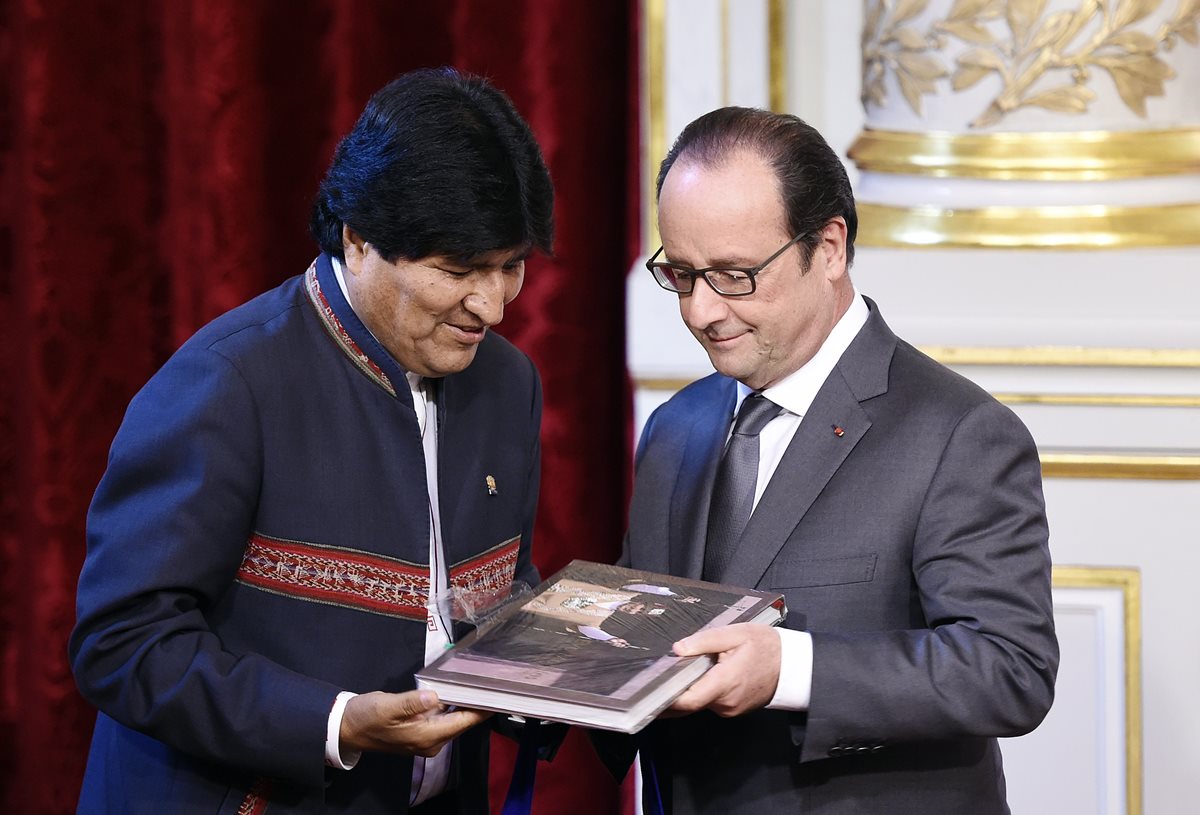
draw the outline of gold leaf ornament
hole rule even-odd
[[[1054,44],[1060,47],[1066,43],[1059,43],[1058,40],[1068,29],[1076,14],[1071,11],[1063,11],[1050,16],[1040,28],[1030,44],[1030,50],[1035,51]]]
[[[1142,54],[1119,54],[1094,57],[1092,62],[1108,71],[1121,98],[1129,108],[1143,118],[1147,115],[1145,99],[1149,96],[1161,96],[1165,94],[1164,81],[1174,77],[1174,71],[1160,59],[1154,56]]]
[[[1200,44],[1200,36],[1198,36],[1198,20],[1200,20],[1200,0],[1182,0],[1173,19],[1168,23],[1164,24],[1158,33],[1158,38],[1163,41],[1164,50],[1173,50],[1177,37],[1194,46]]]
[[[1161,0],[1119,0],[1114,10],[1111,25],[1112,30],[1119,30],[1143,19],[1158,8],[1161,4]]]
[[[898,42],[903,49],[914,51],[921,51],[929,48],[929,44],[924,36],[911,27],[905,27],[896,32],[893,38]]]
[[[927,8],[929,0],[899,0],[894,4],[887,0],[876,0],[868,3],[863,30],[863,83],[861,96],[864,107],[871,105],[884,106],[887,102],[887,74],[892,73],[907,104],[918,115],[922,115],[922,95],[937,93],[936,81],[950,73],[933,53],[937,47],[936,29],[931,27],[924,32],[910,23]]]
[[[923,12],[928,4],[929,0],[899,0],[895,7],[892,17],[892,24],[895,25],[905,22]]]
[[[948,14],[948,20],[953,21],[957,21],[964,20],[976,17],[986,10],[992,4],[992,0],[955,0]]]
[[[994,70],[1003,73],[1005,69],[1005,64],[999,55],[993,51],[980,48],[975,48],[961,54],[956,60],[959,65],[977,67]]]
[[[1009,0],[1006,11],[1006,17],[1009,27],[1013,34],[1015,42],[1019,45],[1025,42],[1033,25],[1043,12],[1047,0]]]
[[[933,57],[923,54],[905,52],[897,55],[897,61],[903,70],[919,80],[934,80],[947,75],[945,67]]]
[[[1053,89],[1028,98],[1025,102],[1026,105],[1039,107],[1056,112],[1078,114],[1086,112],[1089,103],[1096,98],[1095,92],[1086,87],[1079,85],[1072,85]]]
[[[977,66],[966,66],[960,65],[956,70],[952,77],[952,88],[956,91],[960,91],[968,88],[976,84],[991,72],[989,69],[981,68]]]
[[[978,44],[992,44],[996,39],[985,26],[977,22],[949,20],[938,25],[937,29],[967,42]]]
[[[1100,67],[1108,74],[1126,107],[1145,118],[1147,97],[1165,95],[1165,83],[1176,75],[1160,55],[1180,42],[1200,46],[1200,0],[1179,0],[1173,17],[1152,32],[1133,28],[1161,6],[1163,0],[1080,0],[1077,10],[1053,12],[1046,16],[1048,0],[955,0],[945,18],[921,27],[916,18],[927,9],[929,0],[868,0],[863,35],[863,105],[887,105],[887,74],[894,74],[903,97],[915,114],[922,115],[922,97],[937,93],[939,79],[949,77],[953,92],[972,88],[992,73],[997,73],[1001,88],[970,126],[974,128],[990,127],[1021,107],[1034,107],[1066,114],[1084,113],[1097,96],[1089,84],[1098,81],[1088,67]],[[945,69],[941,52],[948,36],[967,45],[969,49],[955,58],[952,72]],[[1064,76],[1068,71],[1072,84],[1055,86]],[[999,32],[1007,24],[1009,37]]]
[[[1154,54],[1157,50],[1158,44],[1156,40],[1144,32],[1129,30],[1117,34],[1109,39],[1108,43],[1119,47],[1131,53]]]

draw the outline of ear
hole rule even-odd
[[[847,226],[842,216],[835,216],[822,228],[821,233],[822,240],[816,251],[824,255],[824,272],[829,282],[834,282],[845,276],[847,268],[846,259]]]
[[[347,225],[343,223],[342,237],[345,266],[349,273],[356,276],[360,273],[368,250],[369,244],[357,233]]]

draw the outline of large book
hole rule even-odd
[[[679,657],[672,652],[673,643],[696,632],[746,621],[779,625],[787,615],[782,595],[576,560],[525,595],[508,603],[485,623],[416,675],[417,686],[435,691],[443,703],[628,733],[638,732],[714,664],[711,656]]]

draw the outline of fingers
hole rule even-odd
[[[426,690],[389,694],[382,694],[388,707],[385,713],[393,717],[403,719],[413,718],[430,711],[440,709],[441,705],[436,693]]]
[[[774,695],[778,684],[780,664],[779,634],[766,625],[742,624],[696,634],[676,644],[675,649],[678,655],[715,654],[718,662],[673,702],[670,708],[674,713],[683,714],[709,709],[721,716],[735,716],[765,706]]]
[[[716,665],[695,682],[673,702],[669,709],[680,715],[697,712],[707,708],[723,694],[727,692],[736,680],[736,676],[731,676],[727,666]]]
[[[436,695],[429,691],[409,691],[401,693],[374,692],[353,697],[346,705],[341,724],[341,742],[343,747],[358,751],[370,750],[432,756],[447,742],[488,718],[492,714],[473,710],[444,711]]]
[[[680,656],[693,656],[701,654],[716,654],[731,650],[745,642],[749,634],[747,630],[748,624],[738,624],[699,632],[675,643],[674,648],[675,653]]]
[[[473,710],[457,710],[445,713],[438,713],[411,724],[407,740],[413,753],[425,757],[431,757],[437,754],[444,745],[459,735],[489,718],[492,714],[488,712]]]

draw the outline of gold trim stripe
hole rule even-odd
[[[993,393],[994,398],[1007,405],[1029,404],[1042,405],[1096,407],[1193,408],[1200,408],[1200,395],[1136,394],[1003,393]]]
[[[1200,408],[1200,395],[1152,394],[1014,393],[994,392],[993,396],[1002,403],[1010,405],[1025,404],[1036,404],[1060,406],[1163,408]],[[694,380],[683,378],[638,378],[635,385],[641,390],[677,392]]]
[[[769,90],[768,103],[771,110],[775,112],[786,112],[788,103],[786,79],[787,71],[787,12],[785,0],[768,0],[768,74]]]
[[[730,25],[729,0],[720,0],[719,29],[720,71],[720,106],[728,106],[730,102]]]
[[[1128,479],[1137,480],[1200,480],[1200,454],[1140,454],[1101,452],[1064,452],[1040,451],[1043,477],[1050,478]]]
[[[861,202],[857,207],[859,219],[858,242],[862,246],[924,248],[1051,249],[1118,249],[1199,245],[1200,241],[1200,203],[1136,207],[1098,205],[1029,207],[986,207],[974,209],[946,209],[929,206],[901,207]]]
[[[1126,762],[1126,794],[1128,815],[1143,815],[1143,763],[1142,676],[1141,575],[1138,569],[1082,566],[1052,566],[1052,585],[1056,588],[1118,588],[1122,591],[1123,605],[1125,651],[1124,658]]]
[[[1088,478],[1150,480],[1200,480],[1200,454],[1188,452],[1167,453],[1041,450],[1039,454],[1042,464],[1043,476],[1047,478]],[[677,392],[693,380],[678,378],[637,378],[635,384],[638,390]],[[1183,404],[1176,403],[1176,396],[1140,396],[1147,406],[1194,407],[1200,401],[1200,397],[1183,396],[1178,398]],[[1080,401],[1079,404],[1111,404],[1097,400],[1113,399],[1112,404],[1123,404],[1127,397],[1134,404],[1142,404],[1137,395],[1126,397],[1120,395],[1097,395],[1092,397],[1095,401]],[[1065,399],[1087,400],[1089,395],[1072,396],[1064,395],[1062,404],[1076,404]],[[1053,398],[1058,395],[1029,394],[1020,396]]]
[[[945,365],[979,366],[1052,366],[1158,368],[1200,368],[1200,349],[1140,348],[1111,348],[1064,346],[997,347],[952,346],[919,346],[920,350]]]
[[[666,96],[665,9],[666,0],[644,0],[645,48],[648,108],[645,151],[643,156],[645,177],[647,186],[644,198],[646,205],[643,239],[645,254],[649,255],[657,248],[659,241],[657,222],[657,206],[655,186],[659,164],[665,156],[667,149],[665,100]]]
[[[1200,129],[962,134],[943,132],[907,132],[865,129],[847,152],[860,170],[895,174],[1013,180],[1099,180],[1200,173]]]

